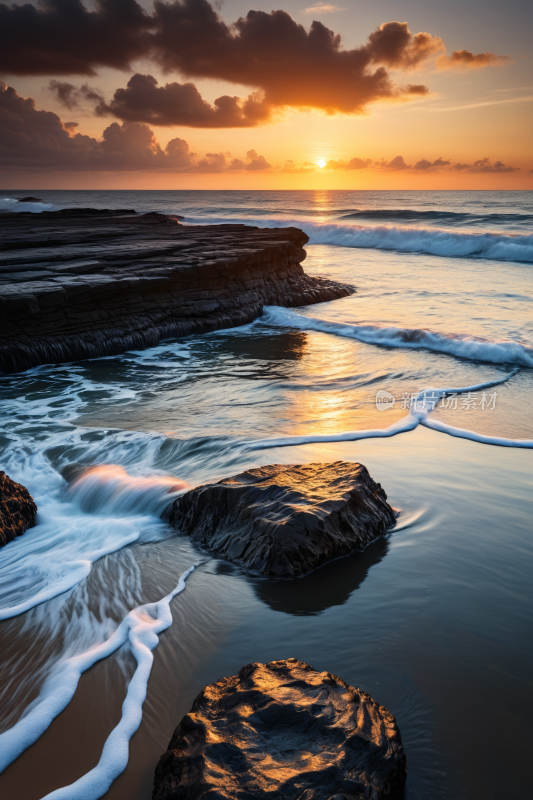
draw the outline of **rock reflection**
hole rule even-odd
[[[265,329],[258,332],[250,331],[248,336],[219,333],[215,336],[195,341],[192,350],[196,356],[206,357],[206,350],[217,355],[231,356],[237,359],[245,358],[255,360],[259,362],[285,360],[301,360],[306,353],[307,333],[300,331],[294,331],[272,334],[265,333]]]
[[[333,606],[344,605],[365,579],[371,567],[380,562],[388,552],[388,537],[381,537],[370,545],[362,552],[356,552],[349,556],[330,562],[305,577],[292,580],[272,580],[252,579],[257,598],[274,610],[295,616],[316,615]]]

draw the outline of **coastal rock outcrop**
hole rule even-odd
[[[273,800],[391,800],[402,797],[406,773],[406,761],[399,730],[393,715],[364,692],[349,685],[340,678],[327,672],[319,672],[295,658],[265,664],[255,663],[243,667],[237,675],[222,679],[204,688],[195,700],[190,713],[182,719],[156,769],[152,800],[191,800],[210,798]]]
[[[34,526],[37,511],[37,507],[28,490],[23,486],[10,479],[4,472],[0,470],[0,547],[5,545],[24,533],[27,529]]]
[[[296,228],[263,229],[239,224],[207,225],[182,225],[178,216],[155,212],[139,214],[127,209],[66,208],[55,211],[0,213],[0,372],[13,373],[43,364],[117,355],[125,351],[156,346],[163,339],[248,324],[261,315],[264,305],[299,306],[346,296],[355,290],[351,286],[305,274],[301,264],[306,255],[307,234]]]
[[[215,483],[200,486],[187,492],[175,500],[168,513],[170,523],[205,548],[255,573],[278,578],[291,578],[306,574],[330,560],[363,548],[394,525],[396,516],[381,485],[373,480],[364,466],[357,463],[339,461],[334,463],[315,463],[295,466],[271,465],[253,469]]]

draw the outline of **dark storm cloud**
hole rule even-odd
[[[158,81],[151,75],[135,74],[128,82],[127,87],[116,91],[110,103],[99,102],[96,107],[96,113],[101,116],[110,114],[123,120],[144,122],[160,126],[172,126],[176,125],[207,128],[251,127],[267,120],[270,115],[270,109],[258,95],[252,94],[242,101],[238,97],[223,96],[215,100],[213,106],[206,102],[192,83],[181,84],[176,82],[158,86]]]
[[[94,75],[98,67],[106,66],[126,70],[132,61],[146,55],[150,48],[150,31],[156,23],[155,19],[147,14],[135,0],[96,0],[94,10],[88,11],[80,0],[42,0],[38,7],[29,4],[13,5],[0,4],[0,73],[22,75]]]
[[[125,121],[121,124],[114,122],[105,129],[100,141],[92,137],[76,133],[77,122],[64,122],[54,113],[36,109],[33,99],[20,97],[13,88],[0,81],[0,167],[27,171],[40,170],[101,171],[131,171],[136,170],[190,172],[220,172],[231,169],[264,169],[270,166],[262,156],[251,150],[247,154],[248,161],[231,160],[230,154],[214,153],[200,159],[190,151],[188,143],[180,138],[173,138],[164,149],[158,143],[151,129],[145,123]]]

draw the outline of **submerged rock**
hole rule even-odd
[[[24,196],[26,197],[18,198],[18,202],[25,203],[23,202],[32,203],[45,203],[42,199],[31,196]]]
[[[170,509],[169,522],[204,547],[254,572],[273,577],[296,577],[308,573],[328,561],[363,548],[395,523],[396,514],[386,501],[387,496],[381,485],[373,480],[364,465],[340,461],[333,463],[318,463],[294,466],[274,465],[256,468],[219,482],[198,487],[177,498]]]
[[[0,548],[22,534],[29,528],[34,526],[37,511],[37,507],[30,494],[26,488],[10,479],[4,472],[0,470]]]
[[[361,800],[391,800],[402,796],[406,772],[406,760],[397,723],[391,713],[365,693],[348,685],[340,678],[327,672],[317,672],[310,666],[293,658],[264,664],[256,663],[243,667],[238,675],[225,678],[206,687],[195,700],[190,713],[182,719],[156,769],[152,800],[194,800],[198,798],[288,800],[341,800],[346,797]]]

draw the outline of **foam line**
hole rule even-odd
[[[357,323],[350,324],[320,319],[275,306],[268,306],[258,321],[267,325],[292,327],[302,330],[311,330],[353,339],[369,344],[384,346],[417,349],[423,348],[472,360],[498,364],[514,364],[521,367],[533,368],[533,348],[514,341],[492,341],[461,334],[450,334],[424,329],[399,328]]]
[[[314,435],[291,437],[284,437],[256,440],[244,443],[242,450],[255,450],[287,446],[294,446],[317,443],[351,441],[373,438],[385,438],[413,430],[421,423],[440,431],[438,426],[443,425],[442,430],[457,436],[462,435],[450,431],[462,431],[440,423],[430,424],[428,414],[434,407],[440,398],[448,394],[457,394],[478,391],[504,383],[520,371],[516,369],[501,378],[465,387],[447,388],[430,388],[421,390],[413,401],[407,415],[386,428],[354,431],[337,434]],[[470,434],[467,438],[499,444],[505,442],[506,446],[527,447],[531,446],[526,440],[494,439],[471,432],[465,431]],[[436,395],[437,399],[429,400],[427,395]]]
[[[524,448],[533,449],[533,440],[516,440],[484,435],[465,429],[458,428],[436,420],[426,418],[420,420],[421,424],[429,428],[456,437],[470,440],[485,444],[507,447]]]
[[[158,602],[142,605],[130,611],[110,638],[103,643],[59,663],[54,671],[45,682],[38,697],[26,714],[11,728],[0,735],[0,773],[29,747],[34,744],[48,728],[52,722],[69,704],[75,692],[82,674],[97,662],[107,657],[128,641],[137,662],[137,667],[129,685],[122,709],[122,718],[107,739],[98,765],[77,781],[69,786],[54,791],[45,798],[72,800],[95,800],[103,795],[127,765],[129,753],[129,741],[139,726],[142,718],[142,706],[146,697],[147,685],[153,661],[152,651],[159,642],[158,635],[172,624],[170,601],[185,589],[187,578],[199,564],[194,564],[182,574],[176,587]]]
[[[255,450],[287,446],[295,446],[313,443],[353,441],[370,438],[386,438],[412,430],[418,426],[420,418],[410,413],[386,428],[352,431],[339,434],[322,434],[303,436],[270,438],[250,441],[244,444],[243,450]]]

